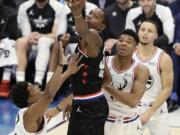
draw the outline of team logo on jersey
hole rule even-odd
[[[0,23],[0,24],[4,24],[5,22],[4,18],[3,17]]]
[[[150,73],[150,75],[147,82],[146,83],[146,90],[149,90],[152,86],[154,82],[154,79],[152,75]]]
[[[44,18],[40,15],[38,19],[34,19],[34,23],[38,29],[39,27],[40,29],[45,27],[48,23],[48,19],[42,19]]]
[[[8,58],[10,55],[10,51],[2,48],[0,48],[0,58],[3,57]]]
[[[76,111],[77,112],[81,113],[83,111],[80,110],[80,106],[79,106]]]
[[[140,20],[137,24],[139,27],[141,25],[141,21]]]
[[[29,15],[34,15],[33,10],[30,10]]]
[[[115,89],[122,90],[127,86],[128,82],[126,78],[124,77],[123,77],[120,82],[114,83],[116,82],[111,82],[110,85],[111,86],[115,88]],[[109,97],[114,101],[116,101],[116,99],[112,96]]]
[[[148,64],[152,66],[155,66],[157,64],[155,62],[149,61]]]
[[[119,90],[122,90],[127,86],[128,82],[126,78],[124,77],[123,77],[120,82],[114,83],[116,82],[111,82],[110,85],[115,88]],[[118,84],[117,85],[117,83],[118,83]]]
[[[105,66],[102,60],[99,65],[99,69],[100,69],[99,73],[99,77],[103,78],[104,70]]]
[[[69,23],[73,23],[74,25],[74,20],[72,14],[70,12],[67,16],[68,19],[67,19]]]

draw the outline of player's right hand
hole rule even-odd
[[[74,74],[80,70],[84,65],[85,64],[82,64],[78,65],[81,59],[82,59],[82,54],[81,56],[78,52],[77,55],[75,52],[71,57],[69,62],[67,72],[68,70],[70,74]]]

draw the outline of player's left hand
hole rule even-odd
[[[140,117],[142,125],[145,125],[150,119],[152,115],[150,111],[147,111],[140,116]]]
[[[72,111],[72,104],[68,104],[64,111],[63,112],[63,120],[69,120],[71,111]]]

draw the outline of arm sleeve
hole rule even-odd
[[[168,37],[169,41],[169,44],[173,42],[174,38],[174,34],[175,26],[173,17],[169,7],[165,7],[164,11],[160,11],[167,14],[165,15],[160,16],[162,17],[163,28],[164,34]]]
[[[65,7],[63,6],[60,11],[59,9],[56,14],[55,20],[55,24],[58,24],[57,36],[58,35],[66,33],[67,29],[67,16],[65,10],[64,12]]]
[[[31,28],[29,20],[26,12],[26,7],[25,9],[24,5],[21,5],[19,8],[17,20],[18,20],[18,26],[23,36],[26,36],[30,34],[31,32]]]
[[[133,12],[133,10],[129,10],[127,14],[126,19],[125,29],[131,29],[135,31],[136,33],[136,29],[135,26],[133,22],[133,17],[134,19],[133,15],[134,17]]]

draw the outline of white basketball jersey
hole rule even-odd
[[[160,73],[159,66],[161,57],[164,52],[163,50],[157,47],[156,47],[155,51],[151,58],[145,60],[141,59],[139,55],[138,56],[138,51],[137,49],[133,55],[133,58],[140,63],[141,63],[148,67],[150,74],[149,78],[146,85],[146,90],[141,100],[141,102],[154,102],[157,97],[161,91],[162,90],[162,86]]]
[[[132,86],[133,88],[134,76],[134,70],[138,64],[138,62],[133,61],[132,65],[127,69],[123,71],[118,71],[114,65],[114,56],[109,56],[107,59],[107,65],[111,74],[112,78],[112,82],[109,84],[111,85],[115,88],[119,90],[121,90],[125,92],[131,92]],[[112,115],[117,117],[122,116],[132,116],[136,115],[138,111],[136,106],[133,108],[120,102],[121,101],[116,101],[109,93],[105,92],[105,95],[107,99],[109,106],[109,115]],[[129,100],[131,100],[130,98]]]
[[[23,117],[25,112],[26,112],[27,108],[24,108],[19,110],[17,115],[16,118],[16,123],[15,127],[14,132],[15,135],[43,135],[47,134],[47,119],[45,115],[44,114],[44,119],[43,130],[42,128],[39,132],[33,133],[31,133],[27,131],[26,130],[24,127]]]

